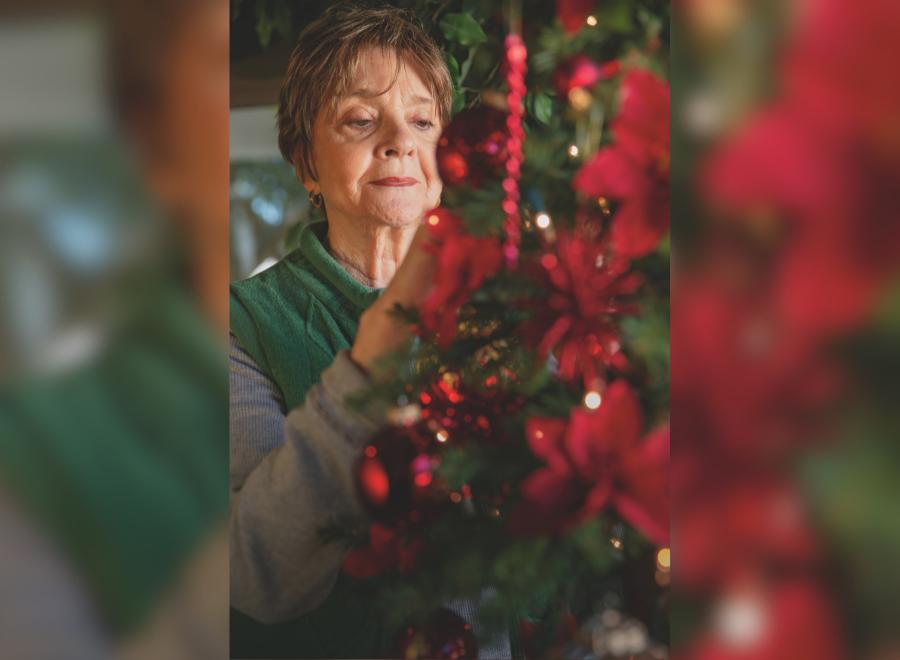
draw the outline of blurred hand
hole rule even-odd
[[[361,315],[357,336],[351,351],[351,359],[368,371],[379,357],[402,346],[412,335],[411,329],[389,312],[398,304],[404,307],[415,307],[424,301],[431,287],[435,270],[435,256],[423,248],[430,239],[428,227],[423,223],[416,232],[407,254],[390,283],[378,300]]]

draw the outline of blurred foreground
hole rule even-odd
[[[673,572],[679,600],[673,603],[673,652],[682,658],[785,660],[900,657],[896,602],[900,587],[900,521],[895,508],[899,498],[900,285],[900,79],[900,5],[892,0],[843,1],[686,0],[679,5],[673,40],[673,238],[672,380]]]
[[[219,658],[227,656],[227,394],[224,337],[227,328],[228,116],[228,5],[225,0],[118,2],[105,9],[92,3],[15,3],[0,16],[0,344],[0,656],[7,658]]]

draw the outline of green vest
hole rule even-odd
[[[186,295],[172,282],[149,279],[129,285],[130,311],[117,307],[125,318],[95,360],[65,374],[30,379],[4,388],[0,400],[0,485],[33,520],[37,520],[87,586],[112,633],[123,635],[140,625],[188,557],[215,522],[224,521],[227,508],[227,372],[224,352]]]
[[[327,222],[316,222],[305,227],[300,235],[298,248],[274,266],[253,277],[233,284],[231,288],[230,321],[232,334],[282,392],[288,410],[302,404],[307,390],[318,381],[321,373],[332,362],[339,351],[352,346],[356,333],[360,314],[378,298],[382,290],[368,288],[354,279],[331,256],[324,247],[327,231]]]
[[[303,403],[306,393],[333,361],[338,351],[351,346],[356,334],[360,314],[378,298],[382,290],[368,288],[352,278],[325,250],[327,222],[316,222],[302,229],[298,248],[274,266],[256,276],[231,285],[231,333],[282,392],[288,410]],[[319,658],[372,657],[384,648],[387,640],[366,603],[352,595],[352,579],[341,574],[333,591],[322,605],[294,622],[265,626],[235,610],[231,610],[231,657],[310,657]]]

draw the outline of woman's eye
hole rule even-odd
[[[372,122],[368,119],[356,119],[352,120],[348,120],[347,124],[356,128],[365,128],[369,126]]]
[[[429,129],[434,126],[433,122],[429,120],[416,120],[414,123],[420,128],[425,129]]]

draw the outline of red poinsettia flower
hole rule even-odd
[[[389,570],[396,570],[403,574],[409,574],[415,567],[418,555],[422,548],[421,540],[406,541],[398,536],[396,531],[379,523],[372,523],[369,532],[369,546],[351,549],[344,558],[342,569],[345,573],[357,578],[371,578]]]
[[[439,208],[426,214],[426,221],[434,241],[425,248],[437,256],[437,261],[433,287],[420,308],[421,321],[425,328],[436,333],[438,343],[444,347],[455,338],[459,309],[469,298],[472,293],[480,288],[485,280],[499,271],[503,266],[502,249],[498,240],[492,237],[475,237],[467,232],[461,219],[445,209]]]
[[[900,156],[895,155],[893,162],[885,158],[880,147],[866,143],[865,135],[822,127],[810,111],[793,101],[776,104],[762,112],[710,156],[701,177],[708,199],[719,207],[727,209],[752,227],[762,216],[774,227],[772,247],[780,251],[780,258],[773,266],[776,286],[773,297],[779,309],[795,323],[815,327],[824,334],[850,329],[864,321],[882,287],[896,271],[900,253],[900,231],[896,222],[900,208],[895,192],[900,182],[897,172]]]
[[[602,369],[609,366],[623,368],[627,364],[621,349],[616,323],[618,316],[635,313],[635,306],[629,299],[643,281],[639,275],[629,271],[630,262],[610,253],[604,241],[591,240],[581,235],[562,232],[559,236],[552,251],[540,256],[539,264],[531,269],[549,290],[547,297],[533,304],[534,317],[522,328],[527,343],[538,345],[540,355],[545,359],[552,351],[559,362],[558,375],[565,380],[572,380],[581,375],[586,387],[593,387]]]
[[[823,414],[841,391],[841,376],[833,360],[821,353],[821,344],[808,334],[793,327],[774,309],[767,290],[756,291],[754,281],[730,258],[726,266],[710,268],[697,276],[676,278],[673,287],[679,312],[672,320],[672,343],[680,348],[672,353],[671,392],[673,409],[682,410],[676,430],[683,450],[678,459],[698,456],[697,464],[685,478],[687,484],[703,474],[709,461],[764,464],[782,460],[822,439],[827,418]]]
[[[575,409],[568,420],[549,418],[533,418],[526,423],[526,434],[530,449],[547,464],[529,476],[522,485],[523,501],[511,517],[510,526],[514,532],[528,534],[562,532],[590,519],[608,507],[615,509],[621,517],[657,544],[667,544],[669,538],[667,465],[668,461],[669,433],[665,426],[641,441],[642,420],[636,396],[624,381],[616,381],[607,388],[601,406],[595,411]]]
[[[577,33],[585,24],[586,19],[594,9],[598,0],[557,0],[556,7],[557,17],[566,32],[570,34]]]
[[[612,240],[614,248],[624,256],[639,257],[653,250],[669,227],[670,93],[668,84],[647,71],[631,69],[622,82],[622,101],[619,114],[612,124],[613,144],[600,150],[575,176],[573,183],[575,189],[592,197],[605,196],[620,203],[612,223]]]

